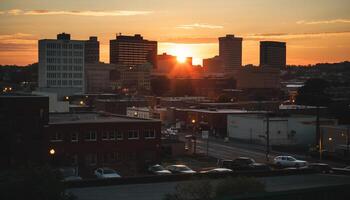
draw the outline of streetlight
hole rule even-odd
[[[193,126],[192,132],[194,143],[194,152],[192,153],[196,154],[196,141],[195,130],[195,126],[196,120],[194,119],[191,120],[192,124],[192,128]]]
[[[55,154],[55,150],[54,149],[50,149],[49,152],[49,154],[53,156]]]

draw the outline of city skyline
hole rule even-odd
[[[100,61],[109,62],[109,40],[115,38],[116,34],[121,33],[127,35],[142,34],[146,39],[158,41],[158,54],[166,53],[174,55],[185,52],[185,56],[192,56],[194,64],[201,64],[203,59],[219,55],[218,38],[228,34],[233,34],[239,37],[243,37],[243,64],[259,64],[259,41],[269,40],[287,42],[287,64],[310,64],[326,62],[338,62],[350,60],[350,15],[347,8],[350,6],[350,2],[342,0],[332,1],[328,0],[307,2],[299,0],[293,2],[272,0],[261,2],[256,0],[242,1],[227,1],[223,0],[214,2],[208,1],[166,1],[154,0],[150,3],[140,0],[128,2],[104,0],[98,3],[91,1],[76,1],[68,4],[64,1],[56,2],[51,2],[40,0],[33,0],[29,2],[3,0],[0,9],[0,27],[7,27],[0,30],[0,64],[12,64],[25,65],[38,61],[37,50],[38,40],[55,38],[56,34],[62,32],[70,33],[73,39],[85,40],[92,36],[98,36],[101,46]]]

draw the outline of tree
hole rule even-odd
[[[296,98],[296,103],[300,105],[313,106],[317,107],[316,108],[316,144],[318,144],[318,149],[320,153],[320,157],[321,159],[322,143],[322,138],[320,134],[320,111],[319,111],[321,106],[325,106],[325,107],[329,106],[331,102],[331,98],[330,97],[326,92],[326,90],[330,85],[326,80],[322,79],[311,79],[307,81],[306,81],[303,87],[302,87],[298,90],[298,94]]]

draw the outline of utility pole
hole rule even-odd
[[[270,129],[269,125],[270,121],[269,123],[269,114],[268,112],[266,116],[267,116],[266,132],[266,161],[269,161],[270,145],[269,142],[270,144],[269,137],[269,127]]]

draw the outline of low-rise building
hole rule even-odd
[[[335,153],[339,156],[350,156],[350,125],[339,125],[335,126],[321,126],[322,147],[322,149],[323,149],[328,152]]]
[[[160,149],[161,125],[160,121],[132,118],[128,117],[102,113],[83,113],[73,114],[67,113],[65,114],[51,114],[49,124],[45,127],[46,151],[47,159],[56,165],[73,166],[78,167],[82,176],[91,176],[94,169],[101,167],[110,167],[115,169],[123,175],[127,175],[134,174],[141,170],[145,169],[147,165],[158,162],[160,158]]]
[[[316,144],[316,130],[315,123],[316,117],[311,115],[280,115],[270,116],[268,119],[266,113],[251,113],[247,113],[235,114],[231,114],[227,116],[228,136],[231,138],[251,143],[262,144],[266,144],[266,140],[267,124],[269,124],[269,132],[270,144],[276,146],[298,146],[311,147]],[[337,120],[329,119],[321,119],[321,124],[335,124]]]

